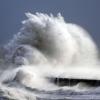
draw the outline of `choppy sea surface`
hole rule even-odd
[[[32,89],[28,87],[24,87],[23,89],[21,88],[16,88],[12,87],[6,88],[0,87],[0,100],[100,100],[100,87],[97,88],[90,91],[86,91],[82,92],[83,91],[79,92],[76,92],[72,90],[65,90],[61,89],[50,91],[40,90],[36,89]]]

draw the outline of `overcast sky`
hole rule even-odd
[[[64,17],[66,21],[66,22],[70,22],[75,23],[82,26],[83,27],[90,33],[100,48],[100,45],[100,11],[100,0],[0,0],[0,44],[5,43],[11,38],[12,38],[13,34],[16,34],[19,30],[21,26],[21,21],[25,19],[26,19],[25,14],[23,13],[28,12],[34,13],[37,12],[50,13],[54,13],[52,14],[57,15],[58,12],[62,12],[61,13]]]

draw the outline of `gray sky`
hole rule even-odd
[[[26,18],[24,14],[25,12],[29,12],[33,13],[38,12],[49,13],[47,14],[52,13],[55,15],[59,12],[63,15],[66,21],[66,22],[70,22],[78,24],[85,28],[92,36],[100,48],[100,45],[100,11],[100,0],[0,0],[0,44],[6,43],[11,37],[12,39],[13,34],[16,34],[19,30],[21,26],[21,21],[25,19]]]

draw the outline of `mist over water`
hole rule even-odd
[[[22,27],[18,33],[14,35],[13,39],[9,40],[9,42],[8,43],[4,45],[0,52],[0,65],[1,71],[0,84],[5,85],[12,84],[18,86],[18,85],[22,85],[27,86],[33,88],[45,89],[49,90],[58,89],[59,87],[53,84],[48,81],[47,77],[65,77],[73,78],[73,76],[80,78],[84,78],[89,79],[87,78],[94,79],[95,78],[100,79],[99,75],[99,65],[98,52],[99,52],[96,45],[90,35],[84,29],[77,25],[70,23],[65,22],[64,18],[59,13],[56,17],[51,14],[49,15],[41,13],[32,14],[30,13],[26,13],[27,19],[22,22]],[[76,89],[77,85],[75,88]]]

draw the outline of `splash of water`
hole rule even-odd
[[[88,70],[93,67],[91,67],[92,65],[95,69],[95,67],[98,63],[98,51],[96,46],[93,40],[90,36],[84,29],[77,25],[69,23],[66,23],[63,17],[59,13],[56,18],[51,14],[50,16],[46,14],[38,13],[34,14],[28,13],[25,15],[29,18],[21,23],[23,23],[23,25],[20,31],[15,35],[14,35],[13,39],[9,41],[9,43],[4,46],[4,52],[5,50],[4,57],[4,61],[8,63],[12,64],[12,68],[4,73],[3,74],[1,80],[3,82],[6,80],[10,80],[14,77],[16,77],[15,79],[20,83],[24,83],[22,84],[27,85],[27,80],[30,80],[29,84],[31,87],[34,82],[33,88],[34,87],[43,87],[42,82],[43,84],[45,83],[49,84],[48,81],[47,81],[43,79],[50,75],[60,76],[62,72],[68,73],[75,69],[77,65],[80,69],[84,67]],[[11,69],[12,69],[13,74],[12,72],[7,78],[7,74],[5,77],[5,73],[10,73]],[[79,74],[76,75],[80,76],[82,70],[78,70]],[[71,73],[70,77],[74,77],[73,76],[75,73]],[[72,72],[77,72],[77,70],[76,70]],[[52,84],[48,85],[52,87]],[[8,78],[12,76],[13,76],[12,78]],[[7,69],[9,69],[8,66]],[[90,74],[85,74],[88,75]],[[37,86],[35,85],[38,84]]]
[[[76,25],[68,23],[65,22],[63,18],[59,13],[57,17],[55,17],[52,15],[49,16],[45,14],[40,13],[36,13],[36,15],[33,15],[29,13],[26,13],[26,16],[29,18],[21,23],[23,23],[23,27],[22,27],[20,32],[16,35],[14,37],[5,47],[6,48],[12,53],[21,45],[27,45],[31,46],[31,50],[28,51],[31,52],[33,48],[33,52],[39,52],[40,53],[47,59],[51,62],[49,63],[55,63],[53,62],[61,63],[62,67],[63,65],[67,66],[73,64],[86,64],[91,62],[92,64],[97,62],[97,51],[98,53],[96,46],[91,38],[87,32],[80,27]],[[36,53],[35,57],[38,54]],[[27,49],[30,47],[26,47]],[[25,51],[24,47],[23,48]],[[21,53],[21,50],[20,51]]]

